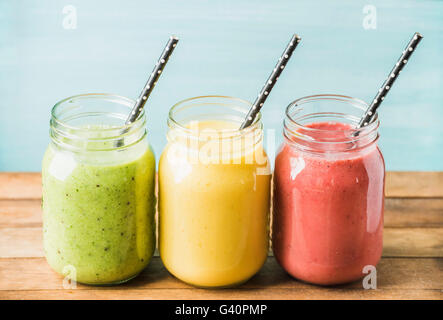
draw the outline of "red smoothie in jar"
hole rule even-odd
[[[285,139],[275,160],[274,187],[273,247],[275,258],[289,274],[298,279],[316,284],[327,285],[344,283],[356,280],[365,275],[361,272],[366,265],[376,265],[381,257],[382,246],[384,196],[384,160],[376,144],[378,124],[369,132],[364,132],[354,138],[353,134],[354,130],[351,124],[332,121],[324,122],[314,122],[290,127],[285,119]]]

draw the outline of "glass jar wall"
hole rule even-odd
[[[171,109],[168,120],[169,130],[167,137],[168,143],[160,158],[159,167],[159,247],[162,260],[167,269],[176,277],[192,285],[202,287],[229,287],[246,281],[260,269],[266,259],[268,251],[268,232],[270,197],[270,165],[263,147],[263,132],[260,115],[252,125],[245,129],[238,130],[251,105],[247,102],[236,98],[213,96],[208,96],[189,99],[178,103]]]
[[[45,255],[50,266],[59,273],[67,275],[79,282],[89,284],[114,284],[126,281],[137,275],[148,263],[154,251],[155,245],[155,197],[154,193],[155,173],[155,158],[147,139],[146,125],[144,112],[133,124],[125,125],[125,120],[135,102],[123,97],[107,94],[89,94],[67,98],[54,106],[50,123],[50,133],[51,141],[44,156],[42,168],[43,194],[43,234]]]
[[[363,101],[349,97],[334,95],[318,95],[298,99],[288,106],[284,123],[284,141],[276,157],[274,177],[273,244],[274,255],[282,267],[295,278],[316,284],[329,285],[354,281],[364,276],[363,269],[366,265],[376,265],[381,257],[382,245],[385,170],[383,157],[377,145],[379,121],[377,116],[371,124],[360,129],[355,129],[362,113],[366,110],[367,106]]]

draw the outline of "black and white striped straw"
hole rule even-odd
[[[293,52],[297,46],[301,39],[297,34],[294,34],[291,39],[275,67],[272,72],[252,106],[240,128],[243,129],[247,127],[253,123],[256,116],[259,112],[266,100],[268,96],[286,65],[290,58]]]
[[[150,76],[136,102],[131,112],[126,121],[126,124],[129,124],[135,121],[138,117],[157,82],[168,60],[176,46],[179,40],[176,36],[171,36],[162,53]]]
[[[372,102],[362,117],[359,123],[357,128],[360,128],[366,126],[372,122],[375,116],[377,110],[385,98],[388,92],[397,78],[399,74],[408,61],[410,57],[423,37],[420,33],[416,32],[411,39],[400,57],[383,84],[372,101]]]
[[[168,60],[176,46],[179,40],[176,36],[170,36],[168,42],[163,50],[163,51],[143,89],[125,122],[126,126],[127,125],[135,121],[143,110],[144,106],[156,84]],[[124,142],[123,138],[119,138],[114,144],[117,148],[123,146]],[[122,135],[129,131],[128,127],[122,131]]]

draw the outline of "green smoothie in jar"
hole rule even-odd
[[[134,102],[122,97],[103,94],[94,94],[71,97],[62,101],[53,108],[50,133],[51,141],[44,156],[42,169],[43,191],[43,235],[45,255],[50,266],[57,272],[68,276],[81,283],[101,285],[122,283],[134,277],[145,268],[153,254],[155,247],[155,196],[154,192],[155,178],[155,158],[147,139],[144,112],[131,125],[124,125],[124,121]]]

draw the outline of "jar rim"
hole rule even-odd
[[[145,127],[146,123],[146,118],[143,110],[135,121],[124,125],[119,125],[121,120],[127,120],[126,109],[130,112],[135,102],[134,100],[119,95],[106,93],[89,93],[76,95],[66,98],[56,103],[51,111],[50,128],[50,137],[54,144],[66,149],[79,151],[83,150],[92,151],[105,151],[126,149],[142,140],[146,136],[147,132]],[[107,126],[105,122],[97,122],[98,126],[90,125],[74,125],[69,122],[84,117],[90,117],[93,116],[104,116],[118,119],[117,124]],[[106,144],[100,145],[101,142],[113,143],[112,147]],[[116,112],[114,107],[119,107]]]
[[[239,102],[243,104],[248,106],[248,110],[241,110],[238,107],[237,110],[244,111],[245,118],[252,105],[249,101],[239,98],[230,96],[220,95],[205,95],[203,96],[197,96],[189,98],[179,101],[173,105],[169,111],[168,116],[168,124],[170,127],[170,123],[179,128],[186,133],[191,135],[195,133],[195,130],[187,128],[181,123],[175,119],[174,114],[178,108],[184,105],[185,103],[207,98],[214,99],[220,98],[230,100],[233,102]],[[241,129],[224,129],[223,132],[228,134],[231,133],[238,133],[242,134],[250,131],[257,127],[261,122],[262,116],[260,112],[258,112],[252,124],[245,128]]]
[[[291,111],[296,107],[313,101],[324,100],[328,100],[337,101],[345,103],[350,104],[360,109],[365,112],[369,106],[366,102],[360,99],[352,97],[346,95],[334,94],[317,94],[313,95],[305,96],[292,101],[286,108],[285,113],[286,118],[297,128],[307,132],[338,132],[349,131],[349,129],[345,129],[341,128],[335,130],[329,129],[314,128],[304,125],[299,122],[300,118],[293,118],[297,113],[291,115]],[[369,124],[360,128],[352,128],[356,135],[359,135],[366,132],[371,132],[378,129],[380,122],[377,111],[374,115],[374,120]],[[315,114],[321,114],[338,115],[338,113],[331,112],[329,113],[312,113]]]
[[[64,105],[66,102],[76,100],[101,99],[112,98],[110,99],[106,99],[112,101],[113,98],[117,103],[117,101],[121,104],[127,105],[131,109],[136,102],[135,100],[120,95],[109,93],[87,93],[85,94],[79,94],[68,97],[59,101],[52,107],[51,112],[51,119],[57,124],[67,129],[81,132],[84,131],[97,131],[106,132],[118,129],[128,131],[134,126],[139,124],[143,119],[145,115],[145,111],[144,108],[139,115],[136,120],[131,123],[125,124],[121,126],[114,126],[107,128],[86,128],[79,126],[75,126],[71,125],[66,122],[59,119],[56,113],[58,108]],[[127,102],[125,103],[120,103],[122,102]]]
[[[378,130],[380,123],[377,112],[375,113],[373,121],[368,125],[358,128],[357,125],[361,117],[367,109],[368,104],[362,100],[345,95],[333,94],[317,94],[296,99],[287,106],[285,114],[283,134],[286,140],[290,143],[306,151],[317,153],[322,153],[326,152],[330,153],[347,151],[365,148],[378,140]],[[347,124],[350,125],[337,128],[320,128],[310,126],[312,118],[318,122],[322,118],[329,118],[334,120],[324,120],[333,124],[334,122]],[[329,105],[319,104],[314,103],[323,102],[328,100],[335,103],[337,110],[329,110]],[[303,107],[303,105],[311,103],[310,107],[320,106],[322,108],[311,110]],[[347,108],[343,113],[340,105]]]

